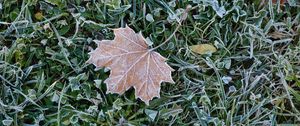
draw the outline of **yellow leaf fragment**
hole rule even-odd
[[[42,20],[44,16],[43,16],[42,12],[36,12],[38,13],[34,13],[36,14],[34,15],[37,20]]]
[[[190,45],[190,49],[194,52],[200,54],[207,54],[216,52],[217,50],[213,45],[209,44],[200,44],[191,46]]]

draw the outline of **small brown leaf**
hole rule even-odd
[[[156,97],[160,97],[160,88],[161,82],[167,82],[174,83],[171,76],[171,71],[174,71],[170,66],[165,63],[167,59],[163,57],[158,53],[148,48],[145,38],[140,34],[135,33],[132,29],[127,26],[124,28],[120,28],[114,29],[114,33],[115,37],[114,40],[109,40],[95,41],[98,43],[98,47],[93,51],[89,53],[90,57],[88,61],[89,63],[93,63],[96,67],[106,67],[111,70],[109,78],[104,81],[107,86],[107,93],[115,93],[122,94],[131,87],[135,87],[135,92],[136,98],[139,98],[143,101],[148,105],[150,100]]]
[[[196,45],[190,46],[191,50],[196,53],[200,54],[204,54],[213,53],[217,51],[217,50],[213,45],[209,44],[200,44]]]
[[[288,35],[284,33],[277,31],[273,31],[275,32],[268,33],[269,36],[274,39],[281,39],[287,37],[288,37]]]
[[[278,0],[280,4],[281,5],[282,5],[288,1],[286,0]],[[277,0],[272,0],[272,3],[275,4],[277,3]]]

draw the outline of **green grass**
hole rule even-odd
[[[218,0],[218,4],[204,0],[175,0],[171,1],[151,0],[125,0],[121,2],[117,0],[12,0],[0,0],[0,125],[114,125],[228,125],[265,125],[288,124],[300,124],[300,8],[300,3],[296,0],[290,0],[282,6],[269,0]],[[149,107],[134,97],[134,90],[130,89],[124,95],[106,94],[106,87],[103,81],[108,77],[109,73],[106,69],[95,70],[94,66],[86,63],[90,51],[96,47],[94,40],[113,39],[113,33],[111,29],[127,25],[137,31],[141,31],[143,35],[153,42],[152,47],[155,47],[167,39],[173,32],[178,24],[177,20],[188,4],[192,7],[186,19],[169,43],[156,50],[169,59],[168,64],[177,71],[172,73],[175,84],[163,83],[161,89],[161,98],[156,98],[150,102]],[[218,51],[210,55],[199,55],[192,52],[188,46],[203,43],[215,44]]]

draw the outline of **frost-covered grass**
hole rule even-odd
[[[267,0],[174,0],[170,1],[152,0],[83,0],[5,0],[0,2],[0,125],[109,125],[218,125],[265,125],[288,124],[300,124],[300,3],[296,0],[289,0],[283,5]],[[86,63],[88,52],[96,47],[93,40],[114,39],[112,28],[124,27],[126,24],[136,31],[141,31],[153,48],[166,40],[173,32],[177,26],[180,15],[189,4],[191,9],[182,25],[168,44],[156,50],[169,59],[168,64],[177,71],[172,73],[175,84],[163,83],[161,90],[161,98],[154,98],[147,107],[141,100],[135,98],[133,89],[128,90],[124,95],[106,94],[106,87],[103,81],[108,77],[109,73],[106,69],[95,70],[94,66]],[[210,55],[200,55],[192,52],[188,46],[205,43],[214,44],[218,51]]]

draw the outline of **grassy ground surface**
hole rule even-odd
[[[170,1],[150,0],[84,0],[0,0],[0,125],[89,125],[193,125],[197,126],[214,125],[265,125],[288,124],[300,124],[300,29],[300,3],[296,0],[289,0],[284,4],[267,0],[174,0]],[[124,95],[106,94],[106,86],[103,82],[110,74],[106,69],[95,70],[94,66],[86,63],[88,52],[97,46],[92,40],[113,39],[112,28],[118,28],[127,25],[137,31],[141,31],[148,41],[152,41],[152,47],[157,46],[170,36],[178,25],[178,19],[188,4],[192,7],[188,13],[187,18],[168,44],[161,47],[157,51],[169,59],[168,64],[177,71],[172,73],[175,84],[163,83],[161,90],[161,98],[152,100],[148,106],[134,96],[134,90],[130,89]],[[218,51],[209,55],[200,55],[192,52],[189,46],[203,43],[214,44]]]

